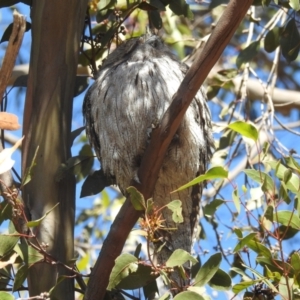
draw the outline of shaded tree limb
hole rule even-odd
[[[133,185],[144,195],[145,199],[150,198],[154,188],[161,165],[168,147],[189,105],[210,71],[215,64],[236,30],[252,3],[252,0],[238,1],[240,0],[231,0],[219,21],[207,43],[187,73],[177,92],[173,97],[173,102],[165,113],[161,123],[152,133],[151,140],[144,154],[138,174],[140,184],[133,182]],[[90,300],[103,299],[109,281],[109,277],[115,260],[120,254],[127,237],[140,215],[132,206],[128,196],[125,202],[112,225],[109,233],[103,245],[102,250],[92,271],[85,295],[85,300]]]

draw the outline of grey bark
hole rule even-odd
[[[29,74],[25,110],[23,132],[25,136],[22,161],[23,172],[31,164],[35,151],[39,147],[34,175],[31,181],[23,190],[24,201],[28,206],[32,220],[40,218],[56,204],[59,203],[59,207],[53,210],[35,231],[38,241],[47,245],[46,251],[56,260],[65,264],[73,257],[73,246],[75,181],[72,175],[60,182],[55,181],[55,175],[58,167],[70,157],[70,141],[73,93],[78,58],[79,44],[88,0],[81,1],[71,0],[62,1],[58,0],[38,0],[33,2],[32,15],[32,43]],[[68,274],[63,266],[46,263],[40,263],[30,267],[28,280],[30,296],[35,296],[48,291],[55,285],[59,275]],[[74,284],[72,279],[68,279],[59,284],[52,295],[51,299],[74,299]]]

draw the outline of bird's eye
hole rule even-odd
[[[153,40],[155,41],[151,42],[151,45],[155,48],[159,47],[158,46],[158,41],[157,40]]]
[[[153,38],[155,39],[151,38],[149,41],[149,44],[154,48],[158,48],[159,42],[157,38]]]

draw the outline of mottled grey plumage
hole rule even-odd
[[[130,185],[130,181],[137,176],[137,172],[143,154],[151,136],[151,129],[159,123],[164,113],[170,104],[172,97],[177,90],[187,71],[188,67],[176,58],[156,35],[141,37],[128,40],[111,53],[103,64],[97,79],[88,92],[85,98],[83,108],[86,124],[86,131],[100,161],[104,174],[114,177],[122,192]],[[154,203],[160,208],[176,198],[182,201],[184,223],[175,224],[172,219],[172,212],[166,208],[162,210],[163,217],[166,221],[166,227],[178,229],[169,231],[166,235],[167,244],[157,256],[160,263],[164,262],[175,249],[181,248],[191,253],[194,225],[202,190],[199,186],[197,195],[192,196],[192,189],[187,189],[178,193],[169,193],[204,172],[211,155],[211,149],[213,142],[211,128],[211,118],[202,87],[189,107],[179,128],[170,145],[158,178],[153,195]]]

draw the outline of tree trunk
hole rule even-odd
[[[80,39],[88,0],[79,1],[75,0],[34,0],[32,11],[32,43],[30,65],[23,127],[25,138],[22,161],[23,175],[25,170],[32,162],[35,151],[39,147],[32,181],[23,190],[24,200],[29,209],[32,220],[40,218],[56,204],[60,205],[52,211],[35,231],[39,242],[47,245],[46,249],[56,260],[66,264],[73,256],[73,250],[75,195],[75,180],[71,175],[58,182],[55,177],[60,164],[64,162],[70,157],[72,106]],[[28,280],[30,295],[35,296],[48,291],[54,286],[59,275],[67,274],[66,269],[59,265],[52,265],[45,263],[39,263],[30,268]],[[69,279],[59,284],[51,299],[74,299],[74,287],[73,280]]]

